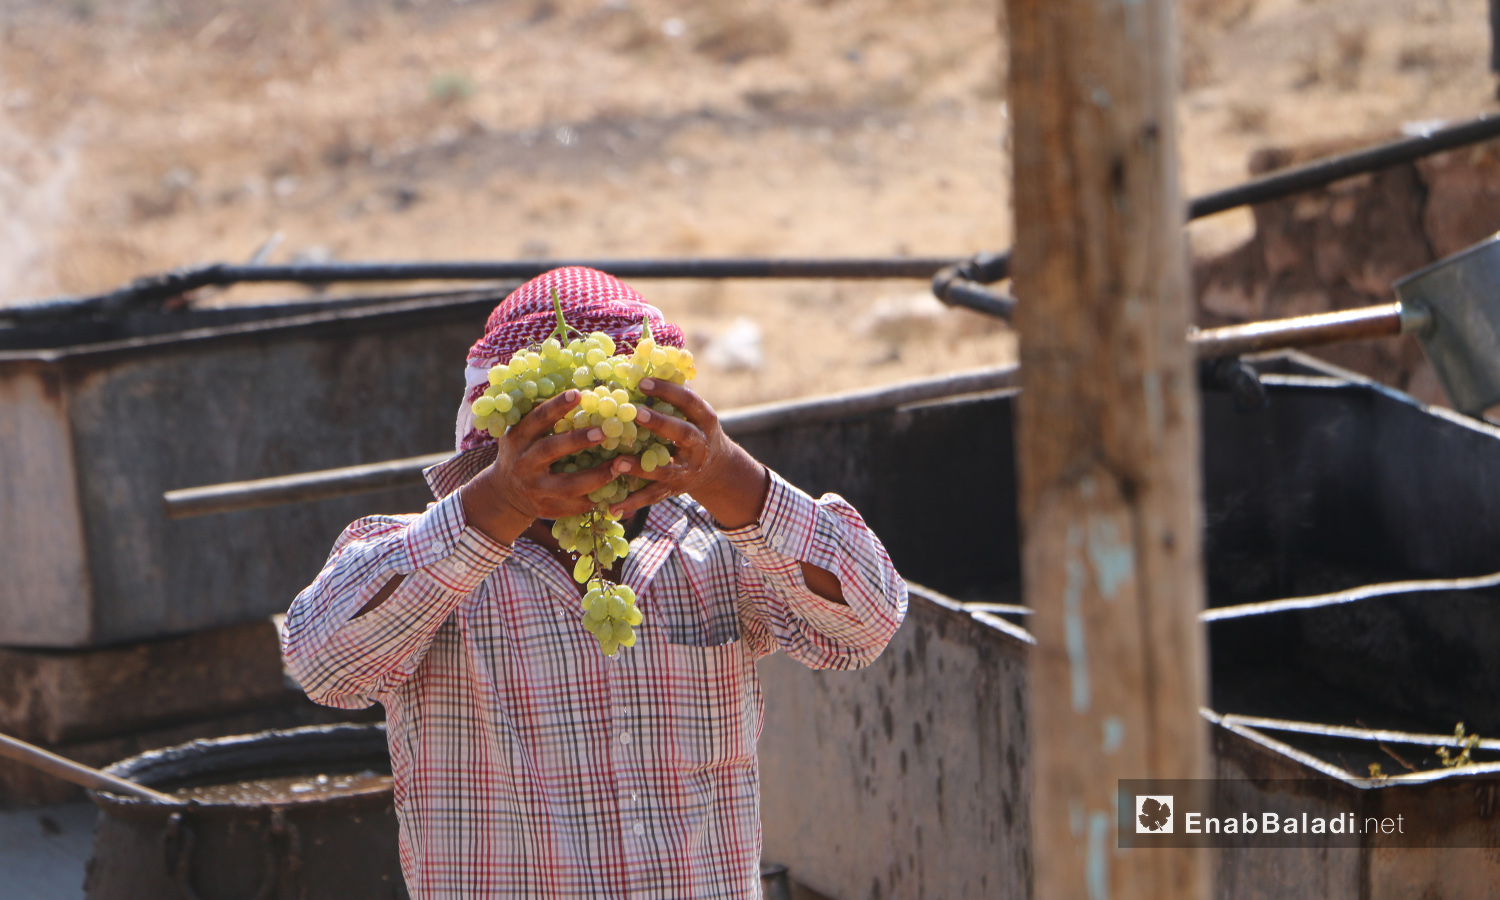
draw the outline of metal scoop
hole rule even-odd
[[[1500,233],[1401,279],[1394,286],[1402,306],[1427,317],[1425,327],[1415,332],[1456,410],[1474,416],[1500,403]]]
[[[1500,238],[1500,233],[1398,280],[1394,287],[1400,303],[1213,329],[1195,330],[1188,334],[1200,357],[1211,358],[1409,333],[1417,336],[1455,410],[1476,417],[1500,402]]]

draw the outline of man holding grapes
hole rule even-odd
[[[637,423],[674,445],[670,463],[648,472],[634,456],[619,455],[594,468],[562,473],[553,464],[606,440],[599,428],[555,428],[580,402],[577,388],[544,400],[497,438],[474,425],[470,404],[486,389],[488,369],[549,335],[554,291],[570,324],[633,348],[647,320],[657,344],[681,347],[682,333],[622,282],[590,269],[569,267],[533,279],[501,302],[469,356],[468,391],[458,419],[458,454],[427,473],[437,501],[419,515],[367,517],[346,528],[321,574],[293,603],[287,618],[285,658],[311,698],[351,710],[379,701],[386,708],[404,874],[415,898],[756,897],[761,843],[756,745],[763,715],[754,661],[780,649],[814,669],[853,669],[867,664],[883,650],[906,613],[906,590],[882,546],[854,509],[834,494],[816,500],[781,479],[725,436],[710,405],[685,386],[647,377],[638,389],[682,413],[682,419],[642,406]],[[595,509],[587,494],[626,474],[645,485],[609,508],[624,523],[630,550],[608,575],[634,592],[643,614],[636,644],[607,657],[580,621],[580,587],[569,574],[575,566],[551,532],[551,521]]]

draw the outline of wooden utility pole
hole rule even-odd
[[[1025,590],[1038,643],[1031,668],[1034,894],[1040,900],[1156,900],[1208,897],[1209,875],[1201,850],[1117,850],[1116,795],[1119,779],[1204,777],[1206,728],[1199,716],[1206,671],[1197,614],[1203,604],[1200,534],[1199,424],[1193,363],[1184,336],[1189,320],[1183,208],[1177,187],[1175,145],[1176,29],[1170,0],[1007,0],[1016,238],[1013,262],[1023,390],[1018,409],[1018,451]]]

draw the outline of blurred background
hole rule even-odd
[[[824,0],[694,3],[683,0],[46,0],[0,0],[0,302],[108,289],[141,274],[202,261],[242,261],[269,245],[269,261],[691,256],[965,255],[1010,244],[1004,22],[994,0]],[[1178,5],[1182,33],[1181,168],[1185,196],[1238,182],[1253,150],[1390,132],[1420,120],[1469,117],[1494,106],[1486,6],[1479,0],[1186,0]],[[709,354],[698,387],[723,408],[1008,361],[1015,337],[1003,324],[936,303],[921,282],[653,282],[638,285]],[[1198,256],[1225,253],[1254,232],[1249,210],[1198,221],[1188,232]],[[263,286],[215,294],[208,305],[294,298],[297,287]]]

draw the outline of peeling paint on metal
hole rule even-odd
[[[1089,814],[1086,866],[1086,885],[1088,900],[1108,900],[1108,862],[1107,849],[1109,844],[1110,818],[1105,812],[1096,811]]]
[[[1065,562],[1066,581],[1064,597],[1065,627],[1065,645],[1070,664],[1072,704],[1075,712],[1084,713],[1090,708],[1091,702],[1088,661],[1085,641],[1082,602],[1082,597],[1087,575],[1083,562],[1079,557],[1078,551],[1082,542],[1082,535],[1076,527],[1070,529],[1067,541],[1068,547],[1068,556]]]
[[[1102,596],[1107,600],[1114,599],[1121,585],[1132,578],[1134,574],[1133,548],[1130,544],[1122,540],[1116,522],[1106,519],[1095,519],[1091,518],[1089,526],[1088,551]]]
[[[1123,744],[1125,729],[1123,720],[1119,716],[1110,715],[1105,717],[1102,724],[1103,734],[1103,741],[1102,748],[1104,753],[1112,754],[1118,751]]]

